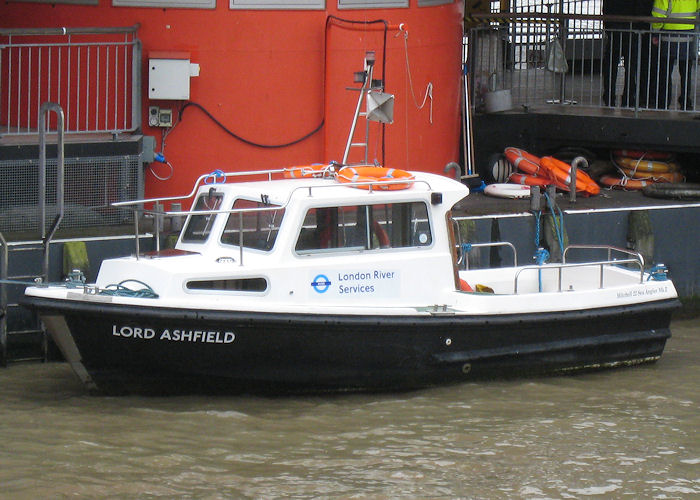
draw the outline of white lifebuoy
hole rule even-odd
[[[505,183],[497,183],[493,184],[487,185],[484,191],[485,194],[496,197],[513,199],[530,197],[530,185],[524,185]]]

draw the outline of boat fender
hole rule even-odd
[[[468,283],[468,282],[463,279],[460,278],[460,291],[469,292],[473,292],[474,290]]]
[[[700,200],[700,184],[696,183],[659,183],[644,187],[642,191],[645,196],[667,199],[690,200]]]

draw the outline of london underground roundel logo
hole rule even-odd
[[[320,274],[316,276],[311,284],[317,293],[325,293],[329,288],[331,284],[330,280],[325,274]]]

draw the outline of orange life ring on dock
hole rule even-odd
[[[556,182],[557,186],[568,191],[571,183],[571,166],[565,162],[549,156],[541,158],[540,163],[552,177]],[[585,172],[578,170],[576,174],[576,190],[584,192],[593,195],[599,194],[600,188]]]
[[[613,155],[620,157],[627,157],[633,159],[656,160],[666,161],[673,159],[674,156],[673,153],[656,151],[627,150],[614,150]]]
[[[683,182],[684,176],[679,172],[652,172],[652,173],[626,168],[621,168],[622,172],[628,177],[634,179],[650,180],[654,182],[667,182],[676,183]]]
[[[362,189],[397,190],[407,189],[411,186],[414,179],[414,175],[403,170],[390,168],[371,166],[359,166],[355,167],[344,167],[336,174],[338,181],[342,183],[353,183],[353,187]],[[397,181],[407,181],[405,182],[395,182]]]
[[[538,177],[536,176],[518,173],[517,172],[509,175],[509,182],[516,184],[522,185],[537,186],[548,186],[554,183],[551,179],[543,177]]]
[[[516,168],[530,175],[537,175],[541,173],[540,158],[525,151],[514,147],[507,147],[504,151],[506,159]]]
[[[625,190],[640,190],[646,186],[654,185],[654,182],[650,180],[634,179],[623,177],[622,178],[609,175],[605,175],[600,178],[599,182],[604,185],[613,188],[617,188]]]
[[[290,167],[284,169],[283,174],[284,178],[289,179],[296,178],[300,178],[323,177],[325,174],[329,166],[321,164],[315,164],[313,165],[307,165]]]
[[[631,170],[634,170],[638,172],[657,173],[667,173],[680,171],[680,166],[677,164],[672,162],[652,161],[622,157],[618,157],[614,160],[620,167]]]

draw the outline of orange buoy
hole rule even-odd
[[[615,162],[621,167],[626,169],[635,170],[638,172],[644,172],[663,173],[676,172],[680,171],[680,165],[674,162],[652,161],[622,157],[616,157]]]
[[[635,179],[650,180],[654,182],[670,182],[674,183],[683,182],[684,176],[679,172],[654,172],[652,173],[640,171],[636,171],[632,169],[622,168],[622,171],[626,177]]]
[[[335,175],[340,183],[352,183],[352,187],[363,189],[396,190],[406,189],[410,187],[414,178],[413,174],[402,170],[390,168],[371,166],[359,166],[355,167],[344,167]]]
[[[625,177],[621,177],[623,178],[607,175],[605,175],[600,178],[599,182],[606,186],[613,188],[617,188],[627,190],[640,190],[646,186],[654,184],[654,182],[649,180],[636,179],[632,179]]]
[[[546,169],[552,178],[557,181],[557,185],[563,189],[568,190],[571,183],[571,166],[564,162],[553,157],[548,156],[541,158],[540,162],[541,166]],[[599,194],[600,188],[585,172],[578,170],[576,174],[576,190],[584,192],[593,195]]]
[[[614,150],[613,155],[620,157],[627,157],[633,159],[658,160],[664,161],[665,160],[670,160],[674,157],[673,153],[656,151],[627,150]]]
[[[514,147],[507,147],[504,151],[505,157],[514,167],[530,175],[537,175],[540,170],[540,158],[525,151]]]
[[[518,173],[517,172],[509,175],[509,182],[516,184],[534,186],[546,186],[551,185],[555,182],[548,178],[540,177]]]

